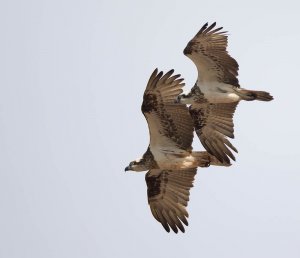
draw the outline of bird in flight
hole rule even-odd
[[[147,121],[150,135],[150,143],[142,158],[131,162],[125,169],[125,171],[131,170],[136,172],[149,170],[145,176],[147,187],[148,202],[152,213],[155,219],[161,223],[165,230],[169,232],[170,228],[177,233],[179,228],[183,233],[185,230],[183,224],[188,225],[187,219],[188,215],[186,209],[189,199],[189,193],[190,189],[193,185],[194,177],[198,167],[207,167],[210,165],[216,165],[227,166],[231,164],[227,163],[222,163],[212,155],[205,151],[199,152],[192,151],[192,146],[194,126],[186,104],[175,103],[176,98],[182,93],[183,79],[178,75],[172,75],[175,70],[171,70],[165,74],[155,69],[150,78],[143,96],[142,111]]]
[[[174,69],[164,74],[155,69],[150,77],[143,96],[142,111],[147,121],[150,135],[150,143],[142,158],[131,162],[125,169],[135,171],[147,171],[146,178],[148,201],[153,217],[162,224],[166,231],[170,232],[170,227],[176,234],[178,230],[185,231],[183,224],[188,225],[188,213],[186,209],[189,199],[189,191],[193,185],[194,177],[198,167],[208,167],[209,165],[224,166],[230,166],[230,159],[235,160],[232,151],[238,152],[226,137],[234,138],[233,117],[236,108],[240,100],[252,101],[251,100],[269,101],[274,98],[267,92],[250,90],[241,88],[237,79],[238,71],[238,63],[227,53],[227,34],[220,28],[215,28],[216,22],[209,27],[206,23],[184,49],[184,54],[194,62],[198,71],[198,78],[195,85],[188,94],[182,94],[183,80],[179,75],[173,75]],[[206,151],[192,151],[192,145],[194,129]]]
[[[250,101],[255,100],[266,101],[270,101],[274,98],[268,92],[249,90],[241,88],[237,77],[239,66],[235,59],[230,56],[227,51],[227,38],[226,31],[222,31],[223,27],[215,28],[216,22],[209,26],[207,22],[194,37],[188,43],[183,53],[193,61],[198,71],[198,78],[194,86],[189,93],[178,96],[177,100],[179,103],[190,104],[189,111],[193,120],[196,133],[205,149],[211,154],[215,156],[219,161],[229,163],[229,158],[235,160],[232,150],[237,152],[237,150],[226,137],[234,138],[234,131],[233,116],[238,103],[242,100]]]

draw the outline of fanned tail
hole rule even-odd
[[[263,91],[255,91],[253,90],[239,89],[240,88],[236,89],[236,93],[244,100],[249,101],[255,100],[264,101],[269,101],[273,100],[273,96],[270,95],[270,93]]]

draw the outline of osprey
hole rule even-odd
[[[164,75],[155,68],[148,82],[143,98],[142,111],[147,121],[150,135],[150,143],[148,148],[142,158],[131,162],[125,169],[125,171],[131,170],[136,171],[144,171],[149,170],[146,174],[146,178],[148,201],[151,211],[156,220],[161,223],[165,230],[169,232],[171,227],[174,232],[178,233],[178,227],[183,233],[185,230],[183,224],[188,225],[187,219],[188,215],[186,208],[189,198],[189,191],[192,186],[197,167],[207,167],[210,165],[229,165],[229,163],[221,163],[216,158],[205,151],[201,152],[192,152],[193,133],[194,129],[192,120],[187,107],[185,104],[175,103],[176,98],[182,93],[183,81],[179,75],[172,75],[175,70],[171,70]]]
[[[215,28],[216,22],[209,26],[207,22],[187,45],[183,52],[188,57],[193,61],[197,68],[198,72],[198,79],[188,95],[182,94],[176,99],[180,103],[191,104],[189,110],[193,120],[196,132],[203,146],[208,152],[216,157],[219,161],[229,163],[229,156],[232,160],[236,159],[230,150],[237,152],[237,150],[229,141],[226,137],[234,138],[233,119],[233,115],[240,100],[253,101],[251,100],[270,101],[274,98],[268,92],[249,90],[241,88],[237,79],[239,66],[235,59],[230,56],[227,51],[227,36],[225,31],[221,31],[223,27]]]

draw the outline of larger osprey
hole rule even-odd
[[[198,78],[195,85],[189,94],[178,96],[179,103],[191,104],[190,109],[190,113],[193,119],[196,132],[202,144],[208,152],[212,154],[222,162],[229,162],[229,158],[236,160],[230,149],[237,152],[236,148],[230,143],[226,137],[234,138],[233,119],[233,115],[240,100],[252,101],[251,100],[269,101],[274,98],[268,92],[260,91],[247,90],[240,87],[237,77],[238,73],[238,64],[235,59],[230,56],[227,51],[227,36],[225,31],[221,31],[222,27],[215,28],[216,22],[210,26],[206,23],[188,44],[184,50],[184,54],[190,58],[196,66],[198,71]]]
[[[189,191],[192,186],[197,167],[206,167],[210,165],[230,165],[220,163],[215,157],[206,152],[192,152],[193,133],[194,129],[192,120],[187,107],[185,104],[175,103],[177,96],[182,93],[183,79],[179,79],[180,75],[171,76],[174,70],[170,71],[164,75],[156,69],[151,75],[144,94],[142,106],[142,111],[147,121],[150,135],[150,143],[147,150],[141,159],[130,162],[129,166],[125,168],[125,171],[131,170],[136,171],[144,171],[149,170],[146,174],[148,201],[152,214],[163,226],[168,233],[171,227],[174,232],[178,233],[178,228],[183,232],[185,231],[182,223],[188,225],[187,219],[188,215],[186,208],[189,198]]]

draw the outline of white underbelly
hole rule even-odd
[[[157,164],[160,169],[183,169],[188,168],[195,167],[196,160],[195,159],[192,155],[180,155],[169,152],[159,151],[153,151],[151,150],[153,154],[155,160]]]
[[[204,96],[209,102],[214,103],[227,103],[236,102],[240,100],[240,98],[235,92],[232,85],[216,82],[211,83],[203,82],[202,83],[198,83],[198,87],[199,85],[201,91],[204,95]]]

